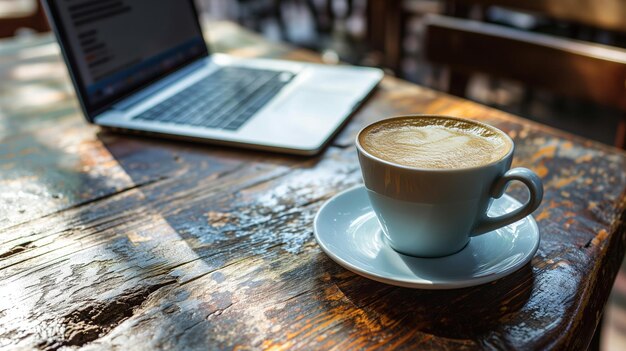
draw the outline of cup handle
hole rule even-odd
[[[526,185],[529,191],[529,200],[523,206],[503,215],[496,217],[488,217],[480,222],[473,230],[471,236],[475,236],[489,232],[515,222],[525,217],[530,214],[539,207],[543,197],[543,185],[541,179],[532,171],[526,168],[520,168],[511,169],[495,182],[490,193],[491,197],[496,198],[500,198],[504,193],[509,182],[515,180],[520,181]]]

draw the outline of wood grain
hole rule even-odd
[[[387,77],[374,95],[321,156],[305,158],[114,134],[86,124],[79,113],[55,44],[47,36],[30,43],[0,45],[0,316],[0,347],[11,349],[192,349],[342,350],[353,349],[584,349],[591,339],[626,247],[624,216],[626,205],[626,155],[621,151],[466,101]],[[352,142],[357,130],[372,120],[409,113],[442,113],[482,120],[503,129],[516,140],[515,165],[530,167],[542,177],[546,188],[544,202],[535,214],[542,236],[541,247],[530,265],[508,277],[480,287],[446,291],[427,291],[398,288],[371,281],[346,271],[323,254],[312,237],[312,219],[323,202],[337,192],[362,182]],[[312,54],[264,41],[228,23],[211,24],[218,49],[244,55],[316,60]],[[511,186],[510,194],[519,199],[525,197],[522,187]]]

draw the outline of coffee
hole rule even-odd
[[[476,167],[489,164],[499,160],[506,156],[512,147],[510,139],[501,132],[491,127],[467,120],[453,118],[433,116],[411,116],[380,121],[369,126],[359,135],[359,142],[365,151],[380,159],[405,166],[424,169],[458,169]]]

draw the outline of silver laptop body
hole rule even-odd
[[[45,0],[46,6],[86,118],[92,123],[121,130],[151,133],[165,136],[274,151],[308,155],[317,154],[381,80],[384,73],[377,69],[348,66],[331,66],[270,59],[247,59],[218,54],[210,54],[205,44],[192,0],[129,0],[112,2],[87,0],[64,1]],[[124,24],[141,23],[134,29]],[[232,76],[239,80],[222,82]],[[157,33],[159,40],[150,41]],[[256,85],[264,88],[256,92]],[[221,101],[212,106],[211,101]]]

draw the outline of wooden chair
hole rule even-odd
[[[289,40],[287,24],[285,20],[282,7],[285,1],[281,0],[238,0],[238,15],[237,20],[240,25],[249,27],[258,32],[261,32],[261,22],[266,19],[271,19],[277,22],[280,31],[280,35],[283,40]],[[352,15],[354,7],[353,0],[346,0],[347,7],[344,14],[339,14],[334,11],[332,0],[326,0],[322,2],[311,0],[305,0],[304,3],[312,18],[314,27],[318,36],[326,36],[333,32],[336,19],[345,20]]]
[[[382,55],[382,63],[385,67],[390,69],[398,76],[403,77],[402,64],[402,60],[404,57],[403,42],[405,38],[408,19],[415,16],[422,16],[433,13],[437,14],[442,12],[442,2],[430,0],[428,1],[418,0],[367,0],[366,17],[367,41],[371,49]]]
[[[305,2],[313,18],[316,30],[318,33],[329,34],[333,32],[335,28],[335,21],[338,20],[344,21],[352,15],[354,10],[354,0],[345,0],[346,7],[346,11],[341,14],[337,13],[333,5],[333,0],[326,0],[321,3],[321,10],[318,6],[319,1],[307,0]]]
[[[476,5],[485,7],[492,6],[504,7],[546,16],[551,18],[590,26],[596,28],[617,32],[626,33],[626,1],[622,0],[507,0],[446,0],[447,14],[460,14],[466,12],[468,6]]]
[[[450,92],[456,95],[464,96],[469,75],[475,73],[483,73],[493,76],[515,80],[530,86],[546,89],[560,95],[574,97],[617,108],[624,113],[615,137],[615,145],[624,148],[626,144],[626,50],[607,46],[518,30],[497,25],[457,18],[440,16],[429,16],[426,20],[424,50],[429,61],[447,66],[452,70]]]
[[[261,24],[264,20],[269,19],[276,21],[281,39],[286,40],[287,38],[287,31],[286,26],[281,9],[282,4],[282,0],[266,0],[262,1],[254,0],[237,0],[238,8],[237,21],[240,25],[248,27],[257,32],[262,32]]]
[[[29,28],[39,32],[46,32],[50,30],[46,16],[41,5],[40,1],[36,0],[36,4],[35,11],[29,14],[20,14],[14,17],[0,17],[0,38],[11,37],[15,35],[16,31],[22,28]]]

